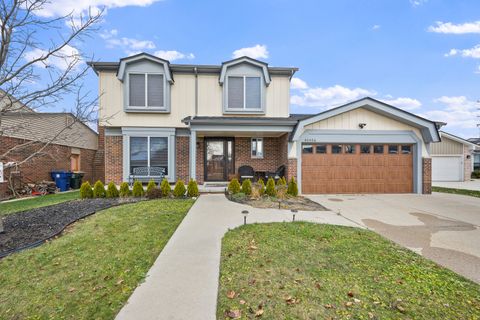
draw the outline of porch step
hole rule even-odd
[[[225,188],[227,188],[228,184],[228,182],[206,182],[202,185],[199,185],[199,192],[202,193],[223,193],[225,192]]]

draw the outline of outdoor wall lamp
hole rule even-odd
[[[360,129],[362,129],[368,124],[364,123],[359,123],[358,125]]]
[[[244,216],[244,225],[246,225],[247,214],[248,216],[249,212],[246,210],[242,210],[241,212]]]

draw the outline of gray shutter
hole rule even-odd
[[[129,106],[145,106],[145,75],[143,74],[130,74],[129,77]]]
[[[261,109],[261,96],[260,77],[247,77],[246,80],[246,108],[249,109]]]
[[[243,77],[228,77],[228,108],[243,108],[244,106],[244,98],[243,81]]]
[[[164,76],[157,74],[148,74],[148,107],[164,107]]]

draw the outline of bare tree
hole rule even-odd
[[[93,123],[97,121],[97,97],[90,99],[88,94],[83,92],[83,80],[87,73],[89,67],[84,62],[88,59],[77,47],[97,29],[96,25],[101,19],[103,10],[84,13],[72,13],[56,18],[44,18],[41,13],[45,6],[50,4],[50,0],[0,0],[0,35],[1,39],[0,58],[0,138],[5,130],[2,126],[2,119],[11,112],[24,111],[34,111],[40,108],[44,110],[61,102],[67,98],[74,101],[69,109],[74,115],[74,121],[81,121],[85,123]],[[0,160],[5,159],[13,152],[21,148],[28,148],[30,154],[14,165],[20,166],[38,156],[74,123],[65,123],[65,128],[61,129],[53,135],[41,136],[13,147],[0,153]],[[7,128],[11,131],[16,128]],[[93,61],[93,56],[88,58]]]

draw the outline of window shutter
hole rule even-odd
[[[260,78],[258,77],[247,77],[246,80],[246,108],[249,109],[261,109],[261,95]]]
[[[244,98],[243,81],[243,77],[228,77],[228,108],[243,108],[244,106]]]
[[[150,74],[146,77],[148,77],[148,106],[153,107],[164,107],[164,76],[156,74]]]
[[[143,74],[130,74],[129,77],[129,106],[145,106],[145,75]]]

